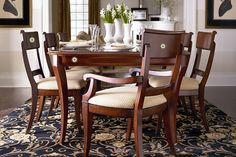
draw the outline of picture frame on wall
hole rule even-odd
[[[206,28],[236,28],[236,1],[234,0],[223,0],[225,1],[219,0],[207,0],[206,3]]]
[[[9,28],[9,27],[13,28],[32,27],[32,21],[31,17],[32,11],[32,0],[1,0],[0,3],[0,27],[4,28]]]
[[[131,8],[131,10],[133,14],[133,20],[136,21],[147,21],[148,19],[148,9],[146,8]]]

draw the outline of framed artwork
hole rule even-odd
[[[236,28],[236,1],[234,0],[223,0],[225,1],[219,0],[207,0],[206,3],[206,28]]]
[[[131,10],[133,14],[133,20],[136,21],[146,21],[148,18],[147,8],[131,8]]]
[[[14,28],[27,27],[31,27],[32,23],[31,19],[32,7],[32,0],[0,0],[0,27],[10,27]]]

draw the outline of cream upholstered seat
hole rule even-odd
[[[58,87],[57,82],[55,77],[47,77],[49,78],[44,78],[39,80],[37,83],[37,85],[38,89],[45,90],[58,90]],[[81,89],[81,88],[85,87],[86,83],[82,80],[74,79],[68,79],[67,81],[68,89],[71,90]]]
[[[169,84],[169,83],[171,79],[171,77],[165,76],[151,76],[149,79],[149,84],[153,87],[159,87],[164,86],[168,84]]]
[[[183,77],[180,88],[180,90],[195,90],[199,88],[199,81],[195,79],[187,77]],[[164,77],[160,76],[160,77],[155,76],[151,76],[149,80],[149,84],[153,87],[160,87],[168,84],[171,78],[172,77]]]
[[[199,88],[199,81],[195,79],[187,77],[183,77],[182,84],[181,82],[180,90],[195,90]]]
[[[138,88],[133,86],[125,86],[123,87],[119,87],[111,88],[99,91],[90,99],[89,99],[88,103],[95,104],[101,106],[115,108],[134,109],[135,100],[137,93]],[[146,97],[145,98],[143,106],[144,109],[158,105],[165,103],[167,100],[164,95],[160,94],[162,95],[158,95]]]

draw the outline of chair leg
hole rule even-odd
[[[160,132],[162,125],[162,114],[159,114],[158,116],[158,120],[156,130],[156,132]]]
[[[32,92],[32,105],[31,112],[28,124],[26,131],[26,134],[28,134],[32,126],[32,125],[35,115],[37,107],[37,101],[38,97],[37,92]]]
[[[169,106],[163,113],[164,129],[167,140],[169,144],[170,148],[172,154],[176,154],[175,145],[176,142],[177,144],[176,123],[176,113],[177,111],[176,106],[172,106],[172,107]]]
[[[39,100],[39,104],[37,113],[36,120],[38,122],[40,120],[42,113],[45,102],[45,96],[40,96]]]
[[[200,110],[202,122],[207,132],[209,132],[209,127],[207,122],[205,109],[204,98],[204,92],[203,92],[199,94],[199,100]]]
[[[55,96],[51,96],[50,108],[49,109],[48,116],[50,116],[53,110],[55,104],[56,98]]]
[[[54,103],[54,109],[58,109],[57,108],[60,102],[60,97],[58,96],[56,96],[56,99]]]
[[[127,118],[127,127],[126,140],[129,141],[130,141],[132,131],[133,127],[133,122],[132,118]]]
[[[86,103],[85,102],[82,106],[83,123],[84,129],[84,157],[85,157],[89,156],[89,152],[91,143],[92,127],[93,119],[93,114],[91,113],[89,113],[89,105]]]
[[[186,97],[182,96],[178,98],[180,99],[182,105],[184,106],[184,110],[187,114],[188,113],[188,109],[186,103],[185,98]]]
[[[136,114],[134,114],[134,118],[133,123],[134,130],[135,144],[136,153],[136,157],[141,157],[145,156],[143,154],[143,146],[142,131],[142,114],[140,113]]]
[[[190,100],[192,112],[193,115],[196,119],[196,112],[195,101],[195,97],[194,96],[190,96],[189,98]]]
[[[79,130],[81,129],[80,126],[80,117],[81,109],[82,103],[81,105],[82,100],[82,96],[79,91],[75,91],[73,95],[74,99],[75,111],[75,115],[77,126]]]

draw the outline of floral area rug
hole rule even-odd
[[[18,156],[22,157],[33,156],[38,156],[42,157],[51,156],[62,157],[83,156],[83,129],[79,132],[75,124],[74,115],[73,100],[70,98],[70,110],[67,133],[65,144],[62,145],[58,143],[60,132],[60,107],[55,111],[51,117],[50,115],[47,122],[46,118],[48,105],[46,105],[41,122],[34,123],[30,134],[25,134],[27,124],[30,111],[30,101],[27,102],[22,106],[0,120],[0,157],[11,157]],[[210,127],[210,133],[205,132],[204,128],[201,124],[200,119],[195,119],[190,115],[186,115],[182,107],[178,107],[177,123],[178,139],[178,144],[176,144],[177,154],[176,156],[202,156],[218,157],[225,156],[236,156],[236,122],[214,106],[207,102],[206,101],[207,117]],[[133,134],[130,141],[126,141],[125,137],[126,129],[126,120],[122,118],[113,118],[109,117],[95,116],[94,120],[92,140],[90,156],[113,157],[122,157],[135,156],[135,150]],[[155,117],[151,119],[149,118],[143,118],[143,149],[145,156],[155,157],[170,156],[170,151],[165,137],[163,131],[159,132],[156,132],[156,124],[157,120]],[[47,104],[49,104],[49,100],[47,100]]]

